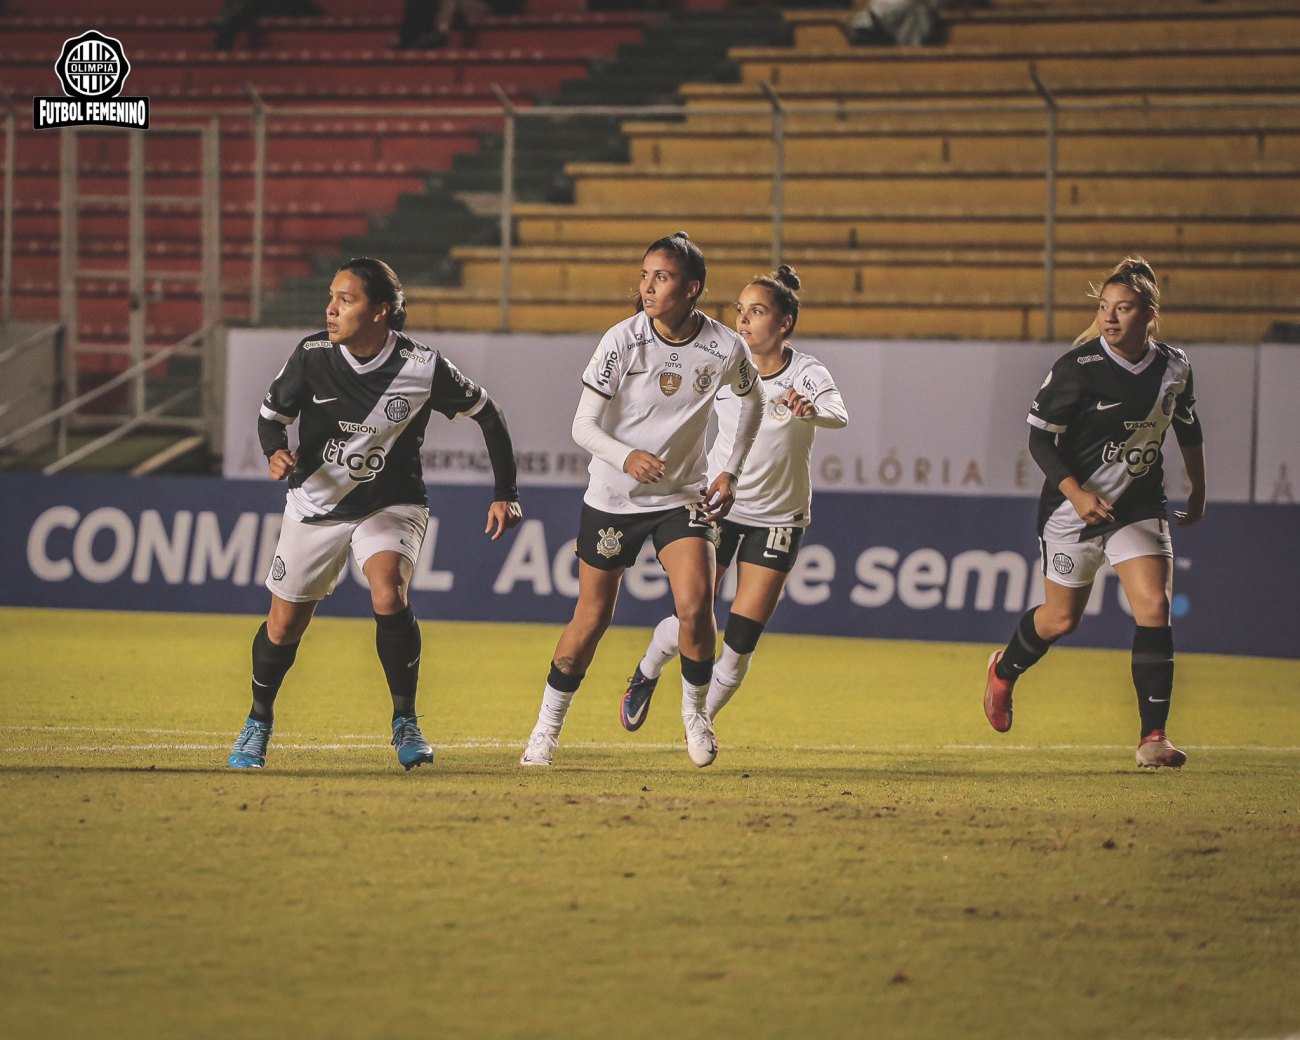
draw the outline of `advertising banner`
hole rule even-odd
[[[1027,450],[1029,404],[1064,345],[1027,343],[809,340],[798,345],[825,363],[843,394],[851,418],[847,429],[819,435],[813,455],[814,486],[823,491],[861,491],[982,496],[1036,496],[1043,480]],[[521,486],[586,486],[588,457],[574,446],[569,430],[580,394],[580,376],[598,341],[598,336],[537,336],[415,332],[413,337],[438,349],[491,393],[506,411],[518,453]],[[1204,345],[1191,347],[1199,411],[1206,428],[1210,499],[1217,501],[1251,501],[1256,347]],[[263,478],[266,468],[256,437],[257,412],[267,388],[299,340],[319,330],[231,330],[228,340],[224,472],[229,477]],[[423,453],[425,478],[442,483],[490,484],[492,475],[479,430],[472,422],[449,423],[435,415],[429,426]],[[1171,497],[1184,497],[1186,484],[1172,436],[1168,438]],[[1300,391],[1300,381],[1291,373],[1292,388]]]
[[[261,584],[274,556],[284,498],[283,483],[204,478],[0,475],[0,512],[8,535],[0,546],[0,605],[264,614],[270,597]],[[864,492],[819,495],[807,537],[771,630],[843,636],[1004,643],[1023,612],[1042,598],[1032,499]],[[573,552],[581,494],[575,489],[527,488],[522,495],[526,522],[495,544],[482,535],[491,490],[476,485],[431,485],[431,521],[412,585],[412,608],[422,618],[565,623],[577,593],[577,564]],[[1174,608],[1177,645],[1184,651],[1300,657],[1300,506],[1217,503],[1193,529],[1174,528],[1176,563]],[[649,549],[626,574],[615,623],[651,626],[672,609],[666,577]],[[1070,645],[1121,647],[1131,646],[1133,624],[1113,572],[1099,577],[1089,612]],[[354,567],[320,609],[327,614],[370,617],[369,597]]]

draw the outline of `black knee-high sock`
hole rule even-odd
[[[393,718],[414,715],[421,651],[421,638],[418,624],[409,606],[394,615],[376,615],[376,649],[390,689],[393,702]]]
[[[256,720],[269,723],[273,720],[274,702],[285,676],[295,661],[299,643],[277,645],[271,641],[267,632],[267,624],[263,622],[256,634],[252,646],[252,705],[249,716]]]
[[[1171,626],[1152,627],[1136,626],[1133,640],[1132,673],[1141,719],[1141,736],[1146,737],[1152,730],[1165,730],[1170,707],[1174,670],[1174,651]]]
[[[1033,608],[1025,613],[1020,620],[1016,633],[1008,644],[995,668],[996,674],[1004,680],[1013,680],[1042,658],[1051,647],[1052,642],[1043,639],[1037,634],[1034,624],[1034,617],[1037,608]]]

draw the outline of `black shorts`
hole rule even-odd
[[[575,549],[579,559],[600,570],[609,571],[628,567],[634,564],[647,537],[652,537],[656,553],[678,539],[693,537],[706,539],[716,546],[718,539],[718,527],[714,522],[703,519],[701,506],[694,504],[647,512],[627,513],[609,513],[595,509],[584,502],[581,512],[580,529]]]
[[[744,525],[724,518],[721,522],[721,537],[718,548],[717,562],[720,569],[729,566],[735,557],[740,561],[786,573],[793,569],[805,528],[788,526],[760,527]]]

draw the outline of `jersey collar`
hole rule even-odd
[[[383,348],[374,356],[363,360],[357,358],[345,347],[340,345],[339,350],[344,359],[354,371],[360,374],[366,374],[382,366],[392,354],[397,340],[397,333],[390,329]]]
[[[1103,337],[1099,337],[1100,344],[1104,352],[1111,360],[1125,371],[1134,374],[1139,374],[1153,363],[1157,353],[1153,343],[1149,338],[1146,342],[1146,351],[1141,359],[1137,362],[1130,361],[1110,348]]]

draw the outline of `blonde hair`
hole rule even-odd
[[[1144,305],[1152,311],[1152,318],[1147,327],[1147,338],[1153,338],[1158,331],[1160,294],[1155,273],[1150,264],[1141,256],[1125,257],[1100,285],[1090,285],[1089,298],[1099,299],[1103,290],[1111,284],[1123,285],[1138,295]],[[1094,316],[1091,325],[1073,341],[1074,347],[1100,335],[1100,321]]]

